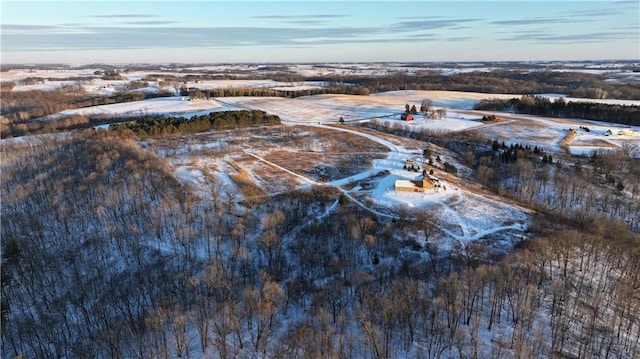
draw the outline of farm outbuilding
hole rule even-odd
[[[410,168],[414,168],[418,166],[417,165],[413,159],[406,159],[405,161],[404,168],[406,169]]]
[[[634,131],[629,129],[625,129],[623,130],[619,130],[618,133],[619,136],[636,136],[637,134],[638,133]]]

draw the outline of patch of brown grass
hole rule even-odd
[[[572,143],[576,136],[576,134],[574,131],[568,130],[567,129],[567,133],[564,139],[560,142],[559,146],[564,149],[568,152],[569,150],[569,145]]]
[[[235,161],[229,159],[228,164],[238,172],[229,175],[230,178],[242,192],[246,199],[262,196],[265,194],[263,190],[255,184],[253,180],[247,171]]]
[[[572,146],[591,146],[608,147],[612,147],[612,143],[609,142],[605,140],[600,139],[596,139],[590,138],[592,139],[582,139],[575,141],[572,142]]]
[[[251,166],[251,170],[254,176],[260,178],[262,188],[267,192],[273,193],[274,192],[280,192],[288,190],[291,186],[295,186],[297,182],[297,178],[293,178],[290,174],[283,171],[261,161],[255,161]]]

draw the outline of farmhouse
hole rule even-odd
[[[409,113],[403,113],[401,116],[401,120],[409,122],[414,120],[413,115]]]
[[[410,192],[425,193],[433,189],[440,188],[439,179],[433,176],[427,175],[422,177],[422,179],[417,181],[403,180],[395,180],[395,191],[404,192]]]

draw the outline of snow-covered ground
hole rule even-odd
[[[135,116],[157,114],[188,116],[200,115],[215,111],[221,111],[238,109],[231,106],[222,104],[214,100],[189,101],[187,97],[162,97],[138,101],[128,102],[66,110],[51,116],[62,117],[75,115],[94,116],[99,116],[103,115],[114,116],[118,115],[125,116]]]
[[[347,121],[387,115],[403,111],[404,104],[391,104],[385,101],[380,101],[373,97],[342,95],[319,95],[291,99],[287,98],[251,97],[230,97],[222,99],[224,102],[253,109],[261,109],[279,116],[286,122],[299,124],[324,122],[336,123],[341,116]]]
[[[352,202],[370,212],[380,216],[395,218],[399,207],[403,207],[409,210],[417,210],[427,208],[439,217],[438,226],[442,232],[442,236],[431,239],[438,241],[438,247],[444,250],[450,249],[457,245],[463,248],[468,241],[487,241],[488,245],[503,248],[513,246],[522,236],[521,232],[526,230],[530,216],[529,212],[519,207],[486,197],[441,178],[442,188],[425,193],[395,192],[394,185],[397,179],[416,180],[422,172],[412,172],[404,169],[405,159],[412,158],[422,167],[421,155],[409,142],[405,145],[392,142],[381,136],[348,128],[338,128],[316,123],[309,126],[346,132],[352,135],[364,137],[390,149],[386,158],[373,160],[371,168],[365,170],[360,173],[328,182],[321,182],[299,171],[295,172],[282,163],[277,164],[266,159],[269,148],[252,148],[249,137],[244,143],[246,150],[229,150],[225,158],[199,157],[195,159],[189,156],[190,151],[199,151],[204,147],[209,148],[208,142],[199,146],[186,143],[174,151],[175,160],[179,167],[175,174],[177,178],[195,188],[202,188],[205,182],[203,168],[220,175],[233,170],[229,168],[228,161],[237,157],[239,152],[244,153],[243,167],[266,193],[271,193],[270,188],[275,188],[267,184],[276,180],[282,182],[282,175],[288,178],[287,182],[295,183],[299,186],[329,186],[339,188]],[[356,183],[360,181],[373,182],[373,186],[366,190]],[[446,159],[459,165],[451,158]],[[276,176],[271,179],[264,176]],[[401,138],[397,138],[401,142],[405,141]],[[232,182],[227,186],[235,186]]]
[[[569,152],[576,154],[590,154],[594,149],[607,150],[619,148],[626,142],[640,146],[640,126],[625,126],[620,124],[605,122],[574,119],[558,119],[522,114],[509,114],[494,112],[492,113],[504,120],[501,122],[488,124],[478,128],[485,136],[509,143],[519,143],[524,145],[539,146],[551,151],[561,151],[560,143],[567,137],[569,129],[575,130],[574,138],[568,145]],[[588,127],[588,132],[580,127]],[[605,135],[610,130],[613,134]]]
[[[438,72],[444,75],[451,75],[474,72],[489,72],[494,70],[571,72],[584,73],[595,75],[606,75],[616,79],[623,79],[640,80],[640,73],[632,71],[632,67],[637,67],[639,63],[615,63],[611,62],[595,63],[560,62],[548,63],[535,63],[531,62],[523,63],[519,66],[512,62],[505,69],[504,64],[494,63],[403,63],[329,63],[307,64],[275,64],[271,65],[249,64],[217,64],[186,66],[169,66],[159,65],[152,67],[130,70],[125,66],[116,70],[124,77],[131,79],[140,79],[149,74],[160,74],[180,77],[187,75],[202,75],[214,73],[234,74],[239,76],[246,76],[248,72],[261,73],[289,72],[304,76],[348,75],[367,76],[381,76],[397,73],[410,74],[427,71],[432,72]],[[103,70],[97,66],[93,68],[78,68],[42,69],[34,68],[14,69],[3,72],[3,81],[31,77],[61,78],[68,77],[88,77],[95,76],[93,72]]]
[[[171,86],[163,85],[158,81],[147,81],[149,86],[142,88],[130,90],[128,86],[131,81],[139,81],[143,77],[137,76],[132,76],[119,80],[104,80],[95,78],[90,80],[41,80],[36,83],[25,83],[19,80],[13,88],[13,91],[30,91],[35,90],[48,91],[52,91],[66,86],[77,85],[81,86],[83,90],[89,93],[107,96],[119,91],[140,91],[154,93],[162,91],[171,93],[175,93],[176,88]],[[327,86],[327,83],[319,81],[287,82],[282,82],[270,80],[200,80],[196,81],[175,81],[177,87],[196,88],[203,90],[225,88],[265,88],[280,91],[299,91],[317,89]]]
[[[388,127],[397,126],[402,126],[407,129],[416,132],[424,130],[429,130],[438,133],[454,132],[459,131],[466,130],[477,127],[483,126],[483,123],[479,121],[482,117],[480,116],[469,115],[455,112],[451,112],[441,119],[432,119],[426,118],[421,115],[416,115],[415,120],[409,122],[399,121],[398,116],[376,119],[374,121]]]
[[[477,102],[486,98],[511,98],[515,95],[440,91],[392,91],[369,96],[343,95],[322,95],[297,98],[241,97],[222,98],[217,100],[241,107],[264,110],[280,116],[285,123],[297,124],[336,123],[341,116],[345,121],[372,120],[390,126],[402,126],[407,129],[417,131],[426,129],[436,132],[446,132],[476,129],[486,136],[510,143],[528,144],[532,146],[541,146],[550,151],[561,151],[560,144],[567,135],[567,131],[572,128],[578,131],[569,148],[575,154],[589,152],[595,147],[603,149],[615,149],[628,141],[640,145],[640,127],[631,127],[605,122],[574,119],[558,119],[527,115],[492,112],[469,111]],[[439,120],[426,119],[419,113],[412,122],[400,121],[400,115],[406,104],[420,106],[423,99],[430,99],[436,108],[440,107],[448,110],[446,116]],[[484,113],[494,114],[504,120],[500,122],[486,124],[478,121]],[[630,130],[632,135],[618,135],[619,131]],[[640,105],[639,101],[623,101],[624,104]],[[580,129],[581,126],[589,127],[590,133]],[[606,130],[612,130],[613,135],[605,136]]]
[[[174,82],[177,87],[184,86],[188,88],[211,89],[237,87],[262,88],[268,88],[280,91],[298,91],[326,87],[328,83],[320,81],[309,81],[285,82],[270,80],[260,80],[242,79],[240,74],[237,79],[192,80],[186,81],[186,76],[207,76],[208,74],[202,71],[215,69],[224,72],[225,70],[217,65],[210,68],[205,67],[186,69],[182,71],[153,70],[145,71],[128,71],[114,70],[123,78],[118,80],[103,80],[100,74],[94,74],[101,69],[64,69],[54,70],[32,69],[19,69],[0,72],[0,81],[13,81],[15,85],[12,91],[26,91],[35,90],[52,91],[66,85],[80,85],[87,92],[96,94],[109,95],[116,91],[122,91],[129,90],[127,86],[129,82],[143,80],[152,74],[156,81],[148,81],[149,87],[140,90],[148,92],[168,91],[175,92],[175,87],[160,84],[164,82]],[[236,71],[242,70],[247,71],[243,68],[235,68]]]
[[[421,102],[426,99],[432,100],[434,106],[455,110],[469,110],[482,99],[493,98],[512,98],[514,95],[500,95],[460,92],[446,91],[391,91],[368,96],[348,95],[337,95],[333,94],[301,97],[291,99],[287,98],[257,97],[228,97],[218,100],[239,106],[254,109],[261,109],[278,115],[285,121],[293,123],[312,123],[323,122],[335,123],[341,116],[346,122],[377,118],[393,115],[397,120],[407,104],[420,107]],[[482,116],[471,116],[452,112],[448,118],[450,124],[425,121],[418,121],[414,123],[453,131],[476,126],[477,124],[466,121],[476,119]],[[420,120],[423,116],[417,114],[416,119]],[[464,120],[464,124],[457,121]]]
[[[568,150],[576,154],[587,154],[596,149],[612,149],[620,147],[624,142],[640,144],[640,127],[627,127],[612,123],[574,119],[555,119],[536,116],[471,110],[480,100],[493,98],[508,99],[519,96],[510,94],[493,94],[446,91],[409,91],[393,91],[367,96],[329,94],[293,98],[271,97],[226,97],[203,101],[188,101],[183,97],[160,98],[119,104],[104,105],[64,111],[45,118],[57,118],[74,115],[111,115],[134,116],[146,114],[163,114],[189,116],[203,114],[214,111],[244,108],[263,110],[279,116],[285,123],[293,125],[301,124],[335,123],[342,117],[346,122],[374,120],[389,126],[402,126],[408,130],[421,131],[426,129],[436,132],[449,132],[476,129],[486,136],[510,143],[518,143],[540,146],[553,151],[561,151],[560,144],[567,135],[567,129],[588,126],[591,132],[579,130]],[[211,80],[187,83],[201,88],[234,87],[238,86],[265,87],[281,90],[310,88],[327,84],[318,82],[302,83],[286,83],[267,80]],[[414,116],[415,120],[408,123],[399,119],[407,104],[418,107],[428,98],[435,108],[443,108],[447,110],[446,116],[439,120],[426,119],[420,114]],[[87,91],[110,93],[126,85],[123,81],[92,80],[83,85]],[[574,99],[565,97],[568,101],[591,101],[629,105],[640,105],[640,101]],[[502,118],[502,122],[486,124],[478,121],[484,115],[490,113]],[[138,91],[160,91],[155,82]],[[565,96],[561,94],[541,94],[552,99]],[[28,86],[53,86],[56,81],[41,84]],[[631,136],[617,134],[624,130],[631,130]],[[606,130],[611,130],[613,135],[605,136]],[[145,73],[136,73],[137,78]],[[166,87],[165,91],[175,91]]]
[[[221,98],[217,100],[243,108],[260,109],[278,115],[289,125],[306,125],[324,127],[328,124],[335,124],[340,116],[346,120],[375,119],[382,122],[393,123],[417,130],[428,128],[445,131],[478,130],[487,135],[510,142],[545,146],[560,151],[560,143],[567,135],[567,129],[572,128],[578,131],[573,141],[572,152],[596,142],[598,148],[616,148],[623,141],[634,140],[630,137],[619,135],[605,136],[605,130],[623,128],[615,124],[575,120],[543,118],[537,116],[498,114],[504,120],[487,124],[477,121],[481,113],[467,110],[488,94],[456,93],[437,91],[396,91],[372,96],[324,95],[291,99],[285,98],[245,97]],[[419,173],[409,172],[402,168],[406,158],[416,157],[415,148],[394,144],[381,137],[346,129],[340,129],[359,136],[363,136],[388,147],[391,151],[387,158],[374,161],[371,169],[328,183],[322,183],[297,172],[293,175],[286,165],[269,163],[262,154],[251,153],[260,165],[277,169],[280,174],[289,173],[293,182],[302,185],[326,185],[339,186],[355,203],[378,215],[393,216],[398,206],[410,209],[428,208],[440,218],[439,227],[445,237],[439,238],[439,248],[450,248],[471,241],[496,241],[496,245],[512,246],[527,228],[529,215],[526,210],[497,200],[493,200],[458,185],[442,180],[444,188],[425,194],[396,192],[393,185],[396,179],[415,179]],[[417,108],[423,99],[432,99],[434,106],[447,108],[447,116],[440,120],[427,120],[418,115],[412,123],[399,121],[399,113],[403,111],[406,104],[415,104]],[[354,182],[375,178],[374,189],[365,190]],[[590,133],[580,129],[580,125],[590,127]],[[254,165],[246,164],[245,168],[251,172]],[[261,182],[259,174],[254,174],[257,184]],[[384,171],[388,171],[387,175],[379,176]],[[509,99],[513,95],[501,95]]]

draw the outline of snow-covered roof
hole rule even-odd
[[[396,180],[395,183],[395,187],[416,188],[419,188],[415,183],[409,180]]]

